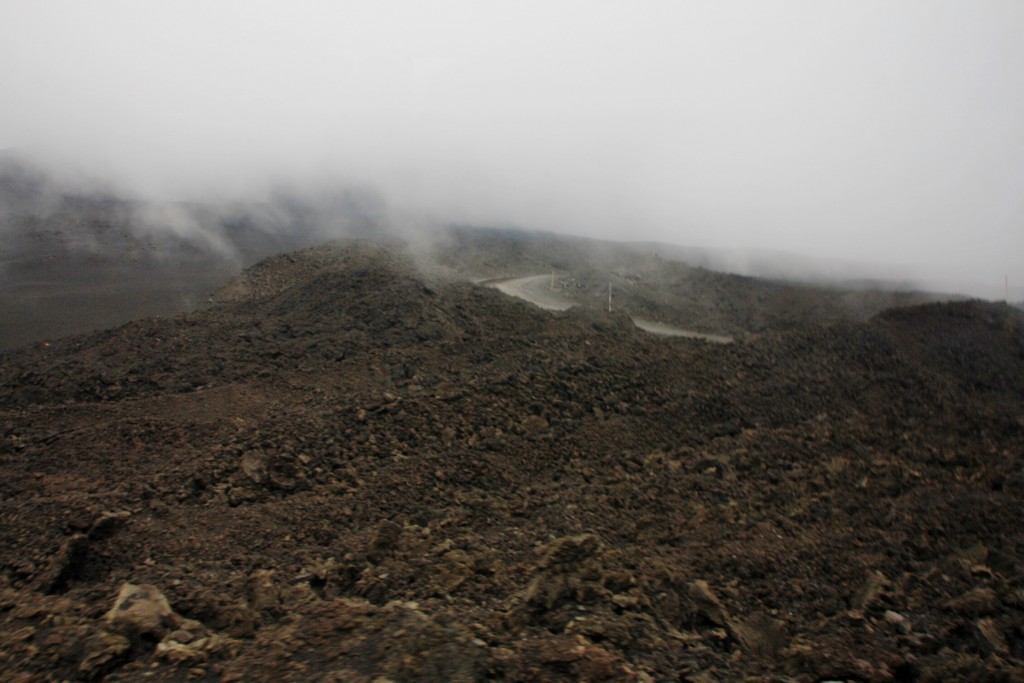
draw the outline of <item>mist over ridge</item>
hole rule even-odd
[[[497,3],[484,8],[470,3],[307,3],[296,9],[276,3],[182,3],[158,8],[119,3],[46,2],[0,8],[0,72],[8,103],[0,113],[0,147],[26,153],[67,177],[97,176],[123,196],[213,204],[262,203],[277,212],[282,194],[340,213],[336,196],[357,196],[362,224],[401,226],[408,232],[444,224],[506,225],[624,241],[650,241],[718,250],[741,273],[751,253],[786,252],[829,263],[865,264],[863,277],[892,277],[998,299],[1008,275],[1012,299],[1022,297],[1024,147],[1023,10],[1017,3],[870,2],[844,7],[788,1],[773,3],[634,3]]]

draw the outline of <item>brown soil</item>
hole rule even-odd
[[[626,314],[577,309],[554,315],[465,281],[423,275],[401,251],[362,243],[339,243],[266,260],[220,291],[207,310],[9,351],[0,355],[0,662],[6,680],[427,681],[1024,680],[1024,316],[1008,306],[968,301],[890,309],[862,322],[847,318],[723,345],[648,335],[632,327]]]

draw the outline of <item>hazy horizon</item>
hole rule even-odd
[[[810,2],[396,2],[215,3],[43,2],[0,6],[0,76],[6,105],[0,109],[0,149],[28,150],[57,168],[98,176],[120,188],[150,197],[213,200],[259,198],[280,185],[312,193],[348,186],[378,193],[391,221],[412,225],[452,222],[507,225],[608,239],[657,241],[706,248],[772,250],[893,269],[925,283],[971,283],[969,293],[1001,299],[1004,275],[1010,278],[1012,299],[1024,286],[1024,50],[1024,4],[1017,2]]]

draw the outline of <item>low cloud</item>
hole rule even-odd
[[[963,284],[989,296],[992,280],[1023,281],[1024,225],[1024,127],[1024,5],[988,0],[968,4],[919,0],[838,5],[800,1],[703,3],[439,2],[270,3],[266,2],[175,3],[156,7],[106,0],[88,4],[46,1],[0,7],[0,81],[5,82],[5,105],[0,112],[0,144],[47,158],[66,175],[97,174],[127,196],[159,200],[271,206],[257,223],[331,231],[457,223],[513,225],[603,238],[652,240],[711,248],[773,250],[824,259],[869,263]],[[186,210],[146,216],[148,223],[226,247]]]

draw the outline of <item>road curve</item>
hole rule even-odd
[[[544,275],[536,275],[517,278],[490,281],[484,284],[491,286],[508,295],[528,301],[545,310],[562,311],[572,307],[572,303],[558,296],[557,292],[550,288],[550,276]]]
[[[495,288],[507,295],[525,300],[545,310],[560,311],[566,310],[575,304],[560,297],[556,291],[550,288],[550,275],[535,275],[518,278],[498,279],[485,281],[480,284]],[[633,323],[637,328],[656,335],[665,336],[696,338],[715,343],[731,343],[735,340],[728,336],[710,334],[689,330],[639,318],[633,318]]]

